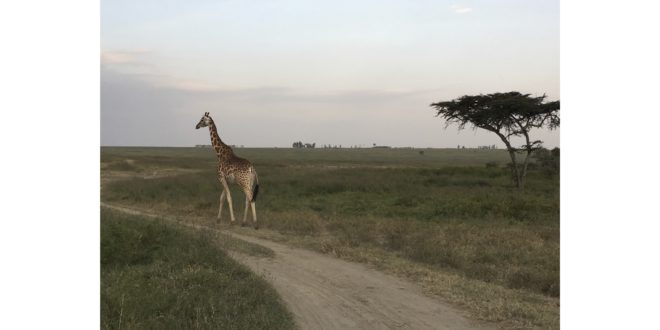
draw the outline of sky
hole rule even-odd
[[[443,120],[436,116],[429,103],[454,99],[463,95],[513,91],[547,96],[549,101],[559,100],[559,1],[516,1],[366,0],[362,1],[244,0],[210,1],[102,0],[101,5],[101,146],[190,146],[210,143],[208,132],[193,129],[205,111],[211,113],[224,143],[249,147],[290,147],[294,141],[349,146],[387,145],[397,147],[444,147],[492,145],[504,146],[497,136],[487,131],[466,129],[460,132],[454,124],[446,128]],[[559,131],[536,130],[531,138],[543,140],[546,147],[559,146]]]

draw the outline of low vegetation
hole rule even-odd
[[[501,322],[509,328],[557,328],[559,316],[559,179],[530,167],[524,193],[515,188],[506,165],[508,156],[505,150],[428,149],[422,154],[412,149],[350,149],[346,150],[324,149],[235,149],[239,155],[250,159],[257,167],[262,187],[257,206],[260,224],[269,231],[256,233],[348,259],[373,264],[381,268],[424,284],[432,292],[468,309],[478,318]],[[102,198],[109,202],[180,215],[214,224],[220,191],[213,166],[195,172],[155,179],[137,178],[109,183]],[[211,150],[195,150],[181,149],[181,155],[199,163],[214,162]],[[154,150],[160,157],[178,159],[176,151]],[[138,154],[133,154],[137,167],[163,166],[149,162],[141,163]],[[236,202],[235,209],[238,220],[242,217],[241,203]],[[233,189],[234,200],[242,201],[242,193]],[[115,157],[120,160],[123,151],[114,149]]]
[[[216,246],[214,235],[135,215],[129,215],[102,208],[101,213],[101,328],[106,329],[286,329],[295,328],[292,316],[287,312],[275,291],[264,280],[230,258]]]

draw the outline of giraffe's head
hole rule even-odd
[[[209,112],[205,112],[205,114],[204,115],[196,126],[196,129],[200,129],[198,128],[203,127],[209,126],[212,122],[212,120],[210,116],[209,117]]]

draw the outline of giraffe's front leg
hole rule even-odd
[[[226,197],[226,192],[223,186],[222,194],[221,192],[220,200],[219,211],[217,217],[217,223],[220,223],[221,219],[221,216],[225,199]]]
[[[235,223],[235,219],[233,211],[233,204],[230,191],[226,180],[224,177],[221,177],[221,182],[226,193],[226,196],[229,207],[231,222],[233,224]]]

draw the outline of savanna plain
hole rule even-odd
[[[179,218],[183,222],[210,226],[267,239],[361,263],[416,283],[429,295],[466,311],[471,318],[491,322],[505,329],[559,329],[559,176],[537,161],[531,164],[524,190],[514,189],[507,164],[509,157],[505,150],[454,149],[333,149],[233,148],[236,154],[251,161],[258,171],[260,188],[256,206],[260,230],[229,225],[229,209],[225,206],[221,223],[216,221],[221,190],[215,173],[216,159],[213,149],[196,148],[101,147],[102,202]],[[141,219],[155,227],[132,228],[134,221],[122,221],[124,216],[105,209],[102,213],[102,287],[102,322],[113,329],[119,318],[126,318],[121,307],[129,302],[122,290],[121,272],[147,279],[168,266],[162,259],[178,262],[160,251],[170,244],[162,239],[183,243],[181,235],[202,235],[203,249],[216,249],[220,259],[201,262],[207,266],[182,271],[181,276],[192,276],[190,288],[212,281],[210,273],[227,272],[264,286],[268,298],[259,305],[264,312],[256,317],[240,321],[245,326],[275,325],[279,328],[294,327],[290,317],[275,294],[259,276],[244,276],[245,271],[222,252],[236,247],[214,243],[223,237],[210,239],[197,231],[185,230],[161,221]],[[131,270],[118,268],[114,253],[106,249],[122,242],[129,243],[131,239],[118,239],[120,234],[147,237],[137,229],[153,233],[167,231],[161,239],[153,238],[153,246],[138,247],[159,254],[151,257],[135,256]],[[229,305],[220,297],[215,306],[220,309],[208,311],[202,306],[183,311],[183,321],[212,319],[228,313],[219,311]],[[244,194],[235,186],[231,186],[235,215],[239,223],[243,216]],[[254,285],[243,283],[234,288],[236,297],[252,300]],[[187,251],[191,248],[172,248],[171,251]],[[232,267],[215,267],[216,261]],[[263,253],[256,247],[249,253]],[[210,253],[196,253],[206,259]],[[194,275],[202,282],[194,284]],[[162,321],[155,317],[152,325]]]

